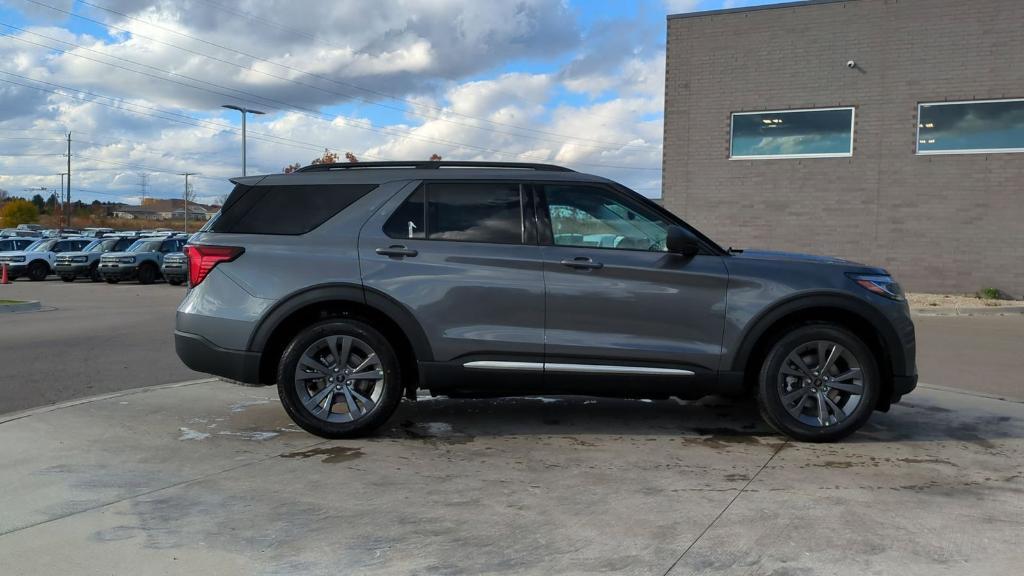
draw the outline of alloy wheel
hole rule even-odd
[[[308,412],[319,419],[331,422],[351,422],[362,418],[373,411],[383,394],[385,387],[383,366],[376,352],[363,340],[350,336],[337,335],[321,338],[306,348],[301,357],[295,370],[295,386],[299,399]]]
[[[783,406],[790,415],[805,425],[822,428],[834,426],[843,422],[852,415],[863,400],[865,390],[864,375],[861,364],[851,351],[836,342],[827,340],[818,340],[800,344],[785,357],[778,378],[778,392]]]

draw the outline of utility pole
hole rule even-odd
[[[185,177],[184,200],[184,231],[187,235],[188,231],[188,213],[189,191],[189,177],[197,174],[187,172],[179,174]]]
[[[244,177],[246,174],[246,119],[248,114],[261,115],[265,114],[265,112],[246,108],[234,105],[222,105],[223,108],[234,110],[241,112],[242,120],[242,153],[243,175]]]
[[[67,213],[67,227],[71,228],[71,132],[69,131],[67,135],[67,199],[65,204]]]
[[[139,184],[141,192],[141,196],[140,205],[145,205],[145,201],[148,188],[148,173],[140,172],[139,175],[140,180]]]
[[[61,211],[61,216],[59,224],[59,227],[63,227],[62,222],[64,218],[64,212],[68,210],[69,208],[65,203],[65,177],[69,174],[65,172],[66,173],[60,173],[61,179],[60,199],[61,199],[59,204],[65,204],[65,208],[66,209]]]

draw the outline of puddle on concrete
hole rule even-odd
[[[314,457],[323,456],[321,463],[341,463],[354,460],[364,455],[361,448],[354,448],[342,446],[315,448],[306,450],[281,454],[281,458],[292,459],[306,459]]]
[[[409,438],[447,444],[464,444],[474,441],[476,437],[455,430],[450,424],[442,422],[432,422],[418,423],[411,420],[405,420],[400,423],[398,427],[388,430],[384,436],[389,437],[402,436]]]

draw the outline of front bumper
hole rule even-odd
[[[24,275],[27,271],[27,263],[6,263],[8,270],[8,274],[16,276]],[[2,267],[4,263],[0,263],[0,267]]]
[[[98,268],[99,273],[102,278],[107,279],[130,280],[136,277],[139,265],[135,264],[127,265],[103,263],[101,262]]]
[[[183,266],[167,266],[161,268],[161,272],[164,277],[168,276],[173,277],[185,278],[187,275],[187,269]]]
[[[175,349],[180,359],[192,370],[251,384],[259,384],[260,353],[226,349],[217,346],[201,336],[175,330]]]
[[[90,269],[90,265],[87,263],[76,263],[74,264],[56,264],[54,267],[55,272],[58,276],[63,275],[79,275],[88,273]]]

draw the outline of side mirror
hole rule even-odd
[[[688,257],[696,255],[700,249],[700,244],[697,238],[688,230],[679,226],[669,226],[667,231],[666,244],[667,251],[684,255]]]

